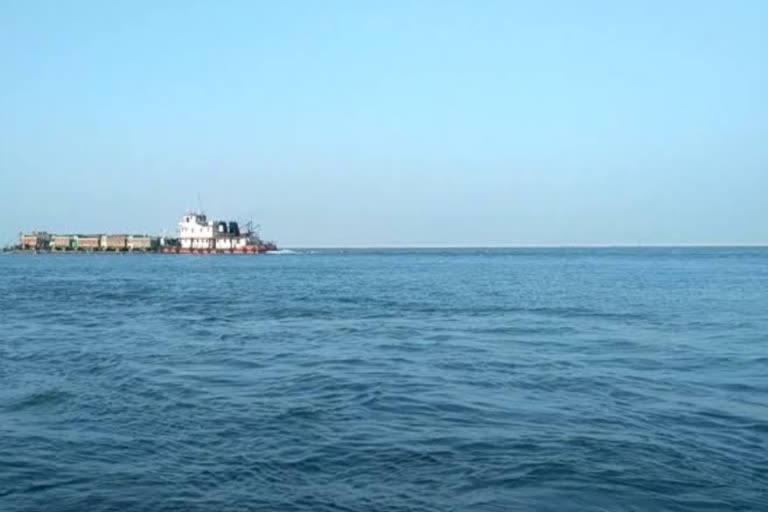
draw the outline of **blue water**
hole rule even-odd
[[[278,256],[0,255],[0,511],[357,511],[768,510],[768,249],[600,249],[413,251],[320,251]]]

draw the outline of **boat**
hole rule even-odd
[[[204,253],[255,254],[277,251],[277,246],[272,242],[263,242],[258,233],[258,229],[250,221],[242,227],[235,221],[209,220],[203,212],[191,211],[183,216],[177,226],[177,237],[171,238],[162,236],[119,234],[57,234],[44,231],[34,231],[28,234],[19,233],[19,244],[4,249],[27,252],[127,252],[181,254]]]
[[[184,215],[178,223],[176,239],[160,239],[160,252],[184,254],[203,253],[259,254],[277,250],[277,246],[271,242],[266,242],[261,239],[256,228],[249,222],[242,229],[238,222],[230,220],[209,220],[205,214],[201,212],[192,211]]]

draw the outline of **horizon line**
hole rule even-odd
[[[278,247],[282,249],[299,250],[316,249],[550,249],[609,248],[768,248],[768,242],[761,243],[683,243],[665,244],[661,243],[641,244],[608,243],[588,244],[502,244],[480,245],[432,244],[391,244],[353,245],[300,245],[292,244]]]

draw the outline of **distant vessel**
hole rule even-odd
[[[205,214],[198,212],[190,212],[183,216],[177,227],[178,239],[170,241],[163,241],[161,252],[194,253],[262,253],[277,250],[275,243],[262,241],[250,222],[242,230],[237,222],[233,221],[209,220]]]
[[[211,253],[258,254],[277,250],[277,246],[272,242],[264,242],[259,236],[257,231],[249,221],[242,229],[238,222],[209,220],[203,212],[190,212],[183,216],[177,227],[177,238],[146,235],[111,234],[55,234],[43,231],[34,231],[30,233],[20,233],[18,244],[10,249],[28,252],[150,252],[170,254]]]

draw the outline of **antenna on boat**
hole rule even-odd
[[[200,214],[204,214],[204,211],[202,202],[200,194],[198,192],[197,197],[199,212]]]

